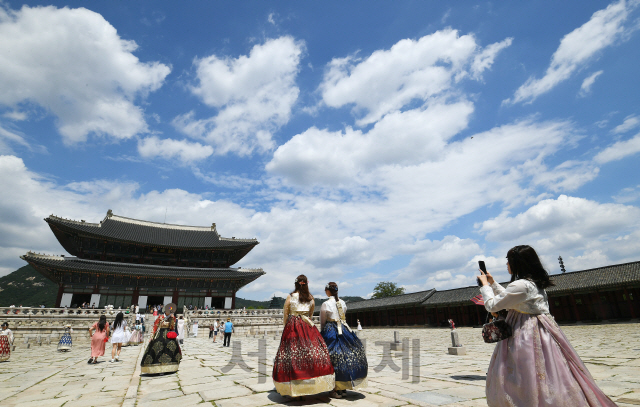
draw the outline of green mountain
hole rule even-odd
[[[12,305],[30,307],[28,306],[36,307],[42,304],[48,307],[54,307],[58,288],[57,285],[46,278],[29,265],[25,265],[19,269],[3,277],[0,277],[0,307],[6,307]],[[237,297],[235,304],[236,308],[251,307],[268,309],[272,301],[257,301],[245,299]],[[341,298],[347,303],[352,302],[363,301],[365,298],[346,296]],[[315,302],[316,310],[319,310],[321,305],[326,299],[317,299],[316,297]],[[280,303],[284,304],[284,297]]]
[[[48,307],[54,307],[55,301],[58,290],[58,286],[37,272],[31,265],[26,265],[7,275],[0,278],[0,306],[7,306],[14,305],[17,307],[21,305],[27,307],[31,306],[36,307],[42,304]]]

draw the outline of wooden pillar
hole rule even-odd
[[[570,293],[570,297],[572,304],[576,321],[581,321],[581,320],[578,307],[577,306],[575,298],[573,293]]]
[[[235,309],[236,293],[235,289],[233,292],[232,300],[232,304],[231,308],[234,309]]]
[[[482,322],[479,311],[479,306],[477,306],[475,307],[477,316],[478,324],[478,325],[482,325]]]
[[[596,309],[596,316],[603,320],[606,319],[602,305],[600,294],[597,290],[592,296],[595,296],[596,300],[594,303],[594,305]]]
[[[439,326],[439,321],[438,308],[436,304],[435,309],[435,323],[436,327]]]
[[[631,318],[635,319],[636,317],[633,305],[633,301],[632,301],[630,296],[629,295],[627,288],[624,288],[624,294],[630,309]]]
[[[63,283],[59,283],[59,287],[55,303],[54,307],[59,308],[60,306],[64,286]]]
[[[398,318],[397,309],[394,308],[394,321],[393,321],[396,327],[397,325],[398,327]]]
[[[132,296],[132,304],[137,305],[138,305],[139,295],[139,289],[137,285],[134,289]]]

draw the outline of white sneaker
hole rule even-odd
[[[119,356],[116,356],[115,359],[117,361],[119,361]]]
[[[110,362],[113,363],[114,361],[114,359],[111,359]]]

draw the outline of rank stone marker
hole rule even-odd
[[[400,340],[400,335],[398,331],[394,331],[394,340],[391,344],[390,350],[395,351],[402,351],[403,349],[402,343]]]
[[[466,355],[466,350],[465,348],[460,342],[457,330],[455,329],[451,330],[451,336],[452,346],[448,348],[448,350],[449,354],[454,355]]]

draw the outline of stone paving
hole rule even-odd
[[[393,339],[393,329],[365,329],[360,335],[366,342],[369,365],[369,387],[359,392],[349,392],[344,399],[330,399],[326,393],[296,401],[279,396],[273,389],[270,374],[279,339],[235,336],[232,343],[235,347],[225,348],[203,336],[185,339],[183,350],[184,357],[178,373],[154,376],[140,375],[139,363],[143,350],[142,346],[123,347],[120,362],[111,363],[104,356],[97,365],[87,365],[90,352],[87,344],[76,345],[70,353],[57,352],[54,345],[17,349],[9,362],[0,363],[0,405],[25,407],[74,406],[157,406],[186,407],[194,405],[227,407],[256,406],[283,404],[291,406],[328,405],[337,407],[394,406],[414,405],[427,406],[487,406],[484,396],[485,374],[494,345],[483,343],[479,329],[459,328],[458,332],[468,354],[461,356],[447,355],[450,338],[449,329],[399,329],[400,335],[407,340],[404,352],[387,352],[392,356],[385,358],[382,343]],[[640,323],[566,326],[563,329],[604,392],[621,406],[640,406]],[[259,347],[266,346],[266,356],[260,356]]]

